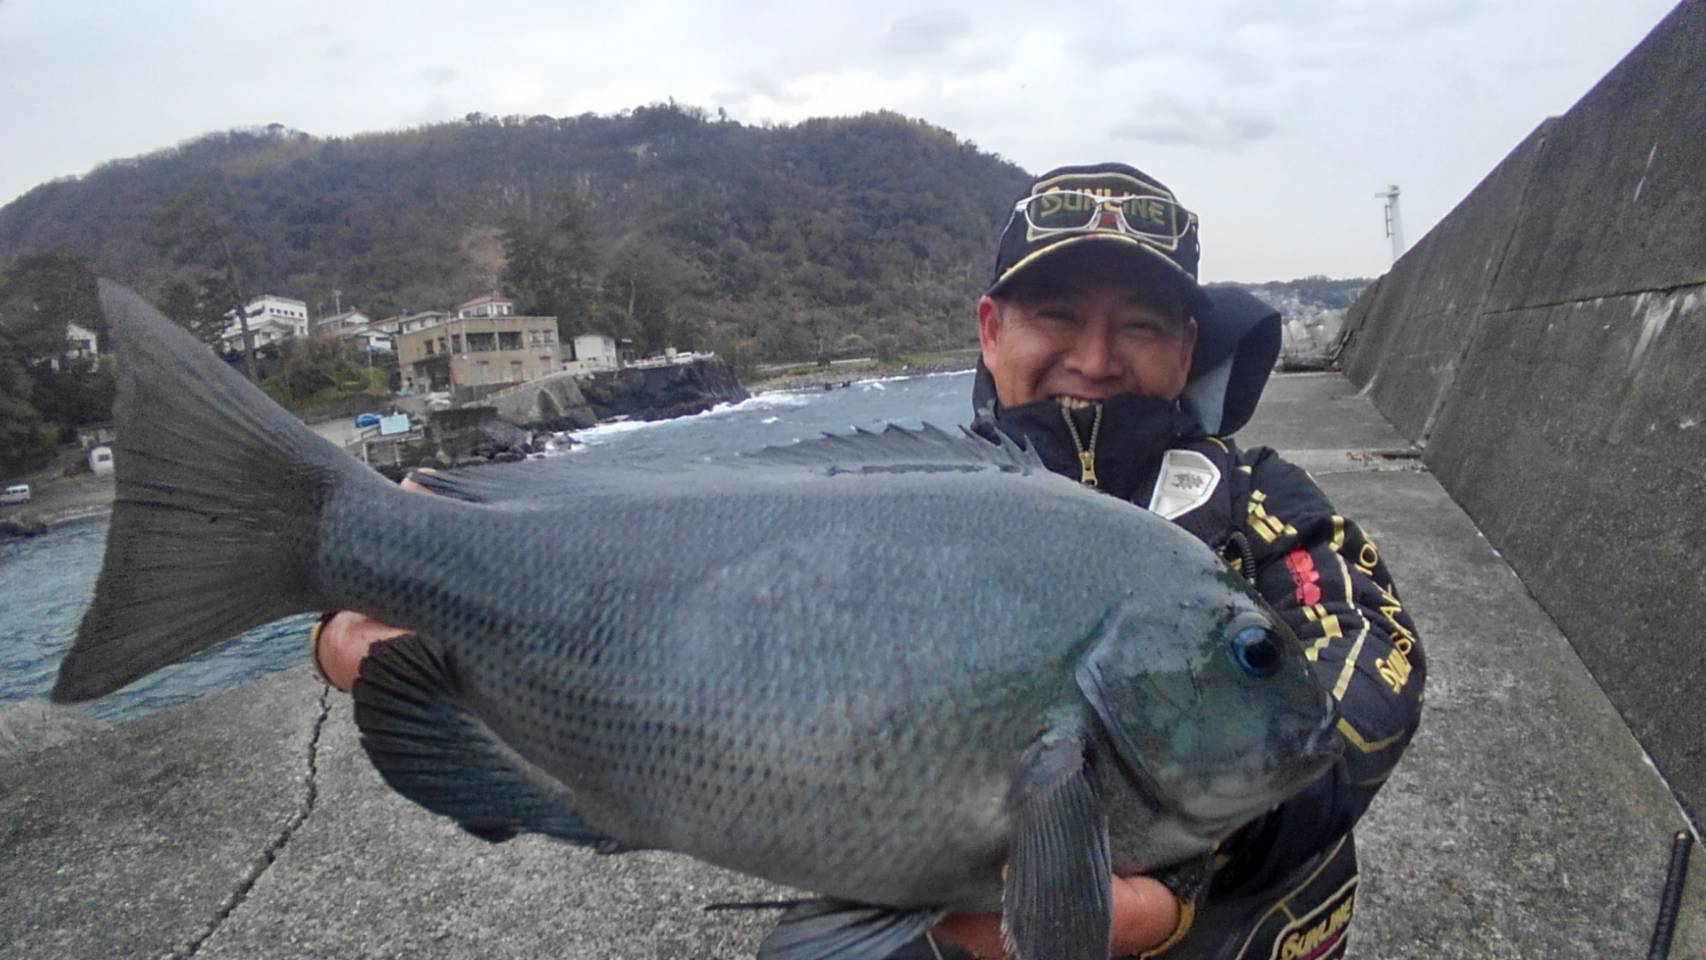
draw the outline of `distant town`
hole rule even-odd
[[[312,319],[305,301],[272,294],[255,297],[241,312],[230,311],[220,346],[229,355],[243,352],[245,334],[254,348],[275,347],[292,338],[342,344],[366,354],[396,353],[401,394],[439,393],[463,388],[521,384],[556,374],[585,375],[618,370],[625,366],[682,363],[707,356],[666,350],[661,356],[640,360],[632,341],[591,332],[565,339],[559,338],[557,317],[517,314],[515,299],[496,292],[477,296],[450,309],[397,314],[376,321],[355,308]],[[68,338],[81,349],[93,350],[94,335],[71,324]]]

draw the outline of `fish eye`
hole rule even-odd
[[[1232,640],[1232,652],[1240,667],[1250,676],[1263,677],[1274,675],[1280,669],[1280,649],[1274,633],[1265,627],[1250,626],[1237,631]]]

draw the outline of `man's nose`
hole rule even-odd
[[[1120,374],[1119,359],[1111,341],[1108,331],[1098,324],[1091,324],[1079,330],[1065,358],[1068,368],[1083,377],[1097,380],[1117,378]]]

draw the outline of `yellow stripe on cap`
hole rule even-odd
[[[1167,254],[1152,244],[1133,236],[1113,231],[1084,233],[1058,240],[1028,254],[1009,267],[991,286],[991,291],[1002,285],[1018,271],[1045,256],[1082,242],[1095,240],[1123,242],[1157,258],[1180,278],[1194,285],[1199,283]]]

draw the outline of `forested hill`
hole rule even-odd
[[[145,157],[111,162],[80,178],[49,182],[0,209],[0,266],[33,252],[63,248],[156,299],[197,300],[214,317],[237,298],[272,293],[303,299],[316,314],[332,312],[334,300],[378,318],[404,310],[444,309],[498,286],[519,298],[524,309],[558,314],[567,332],[594,329],[636,337],[642,344],[711,347],[758,359],[967,343],[973,335],[968,303],[988,280],[996,227],[1028,178],[1022,169],[928,124],[886,113],[756,128],[666,103],[609,116],[469,118],[419,129],[323,139],[280,126],[212,134]]]

